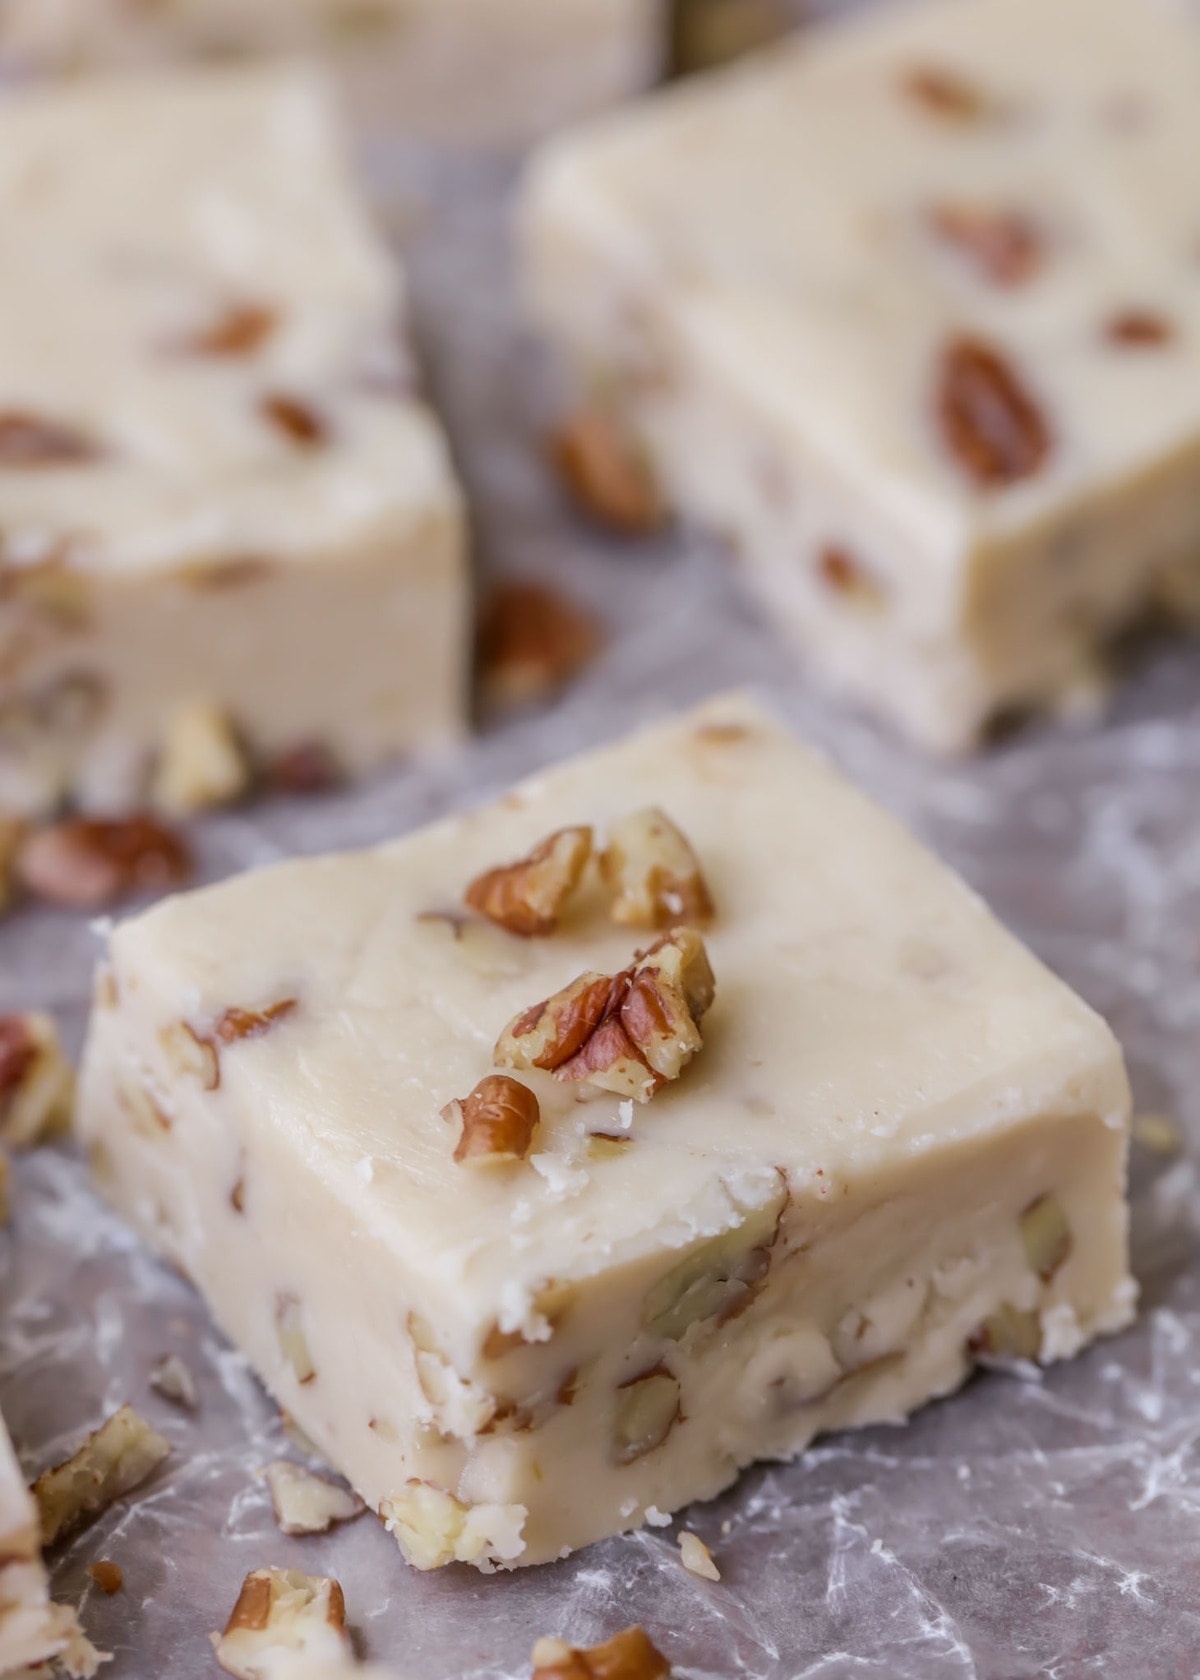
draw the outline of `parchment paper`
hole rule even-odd
[[[80,1433],[126,1399],[140,1406],[177,1447],[165,1472],[52,1559],[55,1593],[81,1605],[89,1633],[114,1654],[111,1680],[194,1680],[216,1673],[206,1634],[223,1625],[245,1570],[275,1562],[338,1575],[362,1650],[418,1680],[526,1675],[533,1639],[555,1632],[588,1642],[641,1620],[687,1677],[748,1675],[776,1680],[1020,1680],[1024,1677],[1191,1680],[1200,1673],[1200,1200],[1191,1143],[1173,1160],[1134,1149],[1135,1257],[1145,1302],[1136,1328],[1035,1382],[991,1374],[900,1428],[830,1438],[792,1466],[752,1469],[720,1502],[686,1513],[721,1565],[721,1584],[699,1582],[680,1568],[672,1528],[607,1542],[559,1565],[489,1579],[460,1568],[419,1576],[370,1515],[327,1538],[284,1539],[255,1469],[294,1450],[243,1360],[216,1335],[191,1288],[151,1259],[92,1195],[70,1150],[39,1151],[19,1166],[13,1227],[0,1235],[0,1400],[30,1473],[69,1452]],[[1044,726],[967,766],[933,765],[819,697],[737,590],[717,552],[697,539],[621,548],[594,538],[567,515],[543,469],[536,438],[553,396],[511,312],[504,231],[511,171],[496,163],[432,165],[395,147],[370,160],[380,204],[411,253],[421,342],[477,506],[484,571],[546,574],[592,605],[612,631],[607,653],[554,709],[483,728],[461,758],[393,774],[345,796],[251,808],[196,827],[205,879],[284,855],[376,841],[502,789],[513,777],[723,686],[750,683],[959,868],[1021,936],[1108,1016],[1126,1043],[1141,1107],[1172,1114],[1194,1141],[1200,1128],[1200,664],[1194,644],[1150,649],[1107,724],[1080,733]],[[26,911],[0,927],[0,1010],[39,1004],[57,1010],[77,1044],[97,935],[78,918]],[[200,1410],[190,1417],[148,1391],[149,1369],[167,1351],[181,1352],[199,1380]],[[85,1577],[87,1562],[104,1556],[122,1564],[126,1589],[108,1600]]]

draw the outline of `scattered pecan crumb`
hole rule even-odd
[[[310,449],[320,447],[328,442],[329,430],[327,423],[314,407],[295,397],[280,393],[270,393],[261,400],[260,411],[265,419],[300,447]]]
[[[1172,323],[1159,313],[1143,309],[1126,309],[1111,316],[1104,326],[1104,337],[1114,345],[1130,348],[1151,348],[1163,346],[1173,340],[1176,333]]]
[[[607,846],[599,861],[603,880],[617,893],[611,908],[612,919],[623,925],[655,929],[710,920],[714,913],[713,901],[696,853],[682,831],[658,807],[647,807],[620,820],[610,828]]]
[[[338,1666],[354,1657],[346,1626],[343,1589],[335,1579],[310,1576],[297,1571],[270,1567],[248,1573],[225,1629],[214,1647],[218,1665],[237,1680],[262,1680],[263,1675],[274,1670],[273,1658],[290,1653]]]
[[[510,1163],[526,1159],[541,1115],[536,1095],[519,1081],[504,1075],[489,1075],[480,1081],[468,1096],[448,1105],[448,1115],[461,1120],[461,1133],[454,1152],[455,1162],[484,1166]]]
[[[88,1565],[87,1572],[89,1576],[101,1589],[105,1594],[111,1596],[120,1591],[123,1585],[123,1573],[119,1565],[109,1560],[98,1560]]]
[[[252,779],[251,763],[231,718],[222,709],[206,702],[193,702],[178,709],[167,719],[153,784],[152,803],[170,817],[181,817],[235,803],[248,789]]]
[[[188,1412],[196,1412],[198,1405],[198,1395],[194,1376],[190,1368],[179,1354],[172,1353],[163,1357],[155,1366],[149,1375],[149,1386],[157,1394]]]
[[[279,323],[279,313],[276,309],[257,303],[233,303],[209,325],[183,341],[180,348],[190,354],[220,356],[250,356],[260,349],[274,333]]]
[[[118,819],[76,816],[30,831],[19,848],[14,869],[19,882],[33,896],[58,906],[86,910],[99,910],[130,894],[161,891],[184,880],[191,870],[191,858],[183,839],[152,816],[137,815]]]
[[[562,1639],[548,1638],[537,1640],[531,1655],[534,1670],[532,1680],[669,1680],[671,1670],[668,1662],[640,1626],[627,1629],[602,1644],[588,1648],[573,1647]]]
[[[0,469],[37,469],[89,464],[99,459],[104,454],[97,442],[79,429],[64,423],[46,420],[33,414],[14,410],[0,411]]]
[[[907,96],[932,115],[953,121],[965,123],[976,121],[988,113],[992,103],[981,90],[959,72],[931,65],[912,67],[904,76],[902,87]]]
[[[296,743],[270,760],[266,767],[264,778],[268,791],[286,796],[310,796],[330,791],[344,784],[345,774],[331,747],[318,739]]]
[[[559,591],[526,579],[500,583],[488,595],[478,629],[478,663],[485,696],[494,704],[509,707],[533,704],[549,698],[592,660],[601,645],[602,635],[595,620]]]
[[[130,1407],[125,1405],[93,1432],[71,1458],[42,1474],[31,1488],[39,1510],[43,1546],[47,1546],[99,1515],[110,1505],[145,1481],[171,1452],[170,1444]]]
[[[992,208],[963,204],[939,204],[929,214],[930,225],[938,237],[972,261],[983,278],[1001,286],[1017,286],[1029,280],[1037,271],[1044,259],[1044,243],[1038,226],[1029,215],[1017,209]]]
[[[282,1532],[291,1535],[323,1533],[336,1525],[352,1520],[362,1514],[366,1508],[362,1500],[350,1489],[336,1484],[291,1461],[278,1460],[267,1466],[264,1473],[270,1491],[275,1517]]]
[[[702,1046],[698,1023],[711,1004],[715,985],[702,938],[693,930],[679,927],[636,958],[633,964],[615,978],[589,972],[558,993],[515,1018],[503,1032],[493,1052],[496,1066],[550,1069],[559,1080],[585,1082],[643,1103],[680,1074]]]
[[[942,438],[956,461],[978,485],[989,488],[1003,487],[1035,474],[1048,458],[1053,441],[1045,418],[1010,363],[996,348],[980,339],[966,336],[951,340],[942,350],[937,373],[937,416]]]
[[[845,546],[838,544],[825,544],[818,553],[817,568],[823,583],[836,594],[861,606],[875,608],[881,606],[884,600],[884,591],[881,585],[851,553]]]
[[[659,530],[666,522],[666,506],[646,453],[609,408],[595,406],[582,408],[559,426],[551,438],[551,456],[561,479],[573,500],[584,513],[604,526],[626,536],[647,536]]]
[[[699,1577],[714,1582],[720,1581],[721,1577],[720,1572],[708,1548],[699,1537],[689,1531],[683,1531],[679,1537],[680,1559],[685,1570]]]
[[[468,906],[521,938],[543,937],[554,932],[564,905],[579,884],[592,852],[592,828],[578,825],[556,831],[539,844],[528,856],[508,865],[497,867],[476,878],[467,888],[464,898]]]
[[[52,1016],[37,1010],[0,1015],[0,1142],[12,1149],[27,1149],[70,1128],[75,1084],[73,1069],[64,1056],[56,1024]]]

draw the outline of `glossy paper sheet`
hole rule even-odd
[[[69,1150],[41,1151],[20,1165],[12,1226],[0,1236],[0,1402],[31,1473],[70,1451],[80,1433],[129,1399],[176,1443],[165,1472],[52,1560],[56,1594],[81,1605],[88,1632],[115,1656],[110,1680],[199,1680],[216,1672],[207,1635],[224,1623],[245,1571],[273,1562],[339,1576],[361,1649],[415,1680],[525,1675],[534,1638],[556,1632],[586,1643],[641,1620],[685,1675],[808,1680],[1023,1680],[1028,1677],[1189,1680],[1200,1672],[1200,1201],[1190,1142],[1177,1159],[1134,1148],[1135,1261],[1145,1304],[1135,1329],[1036,1381],[989,1374],[900,1428],[830,1438],[793,1465],[750,1470],[721,1501],[686,1513],[723,1570],[717,1586],[683,1572],[671,1528],[607,1542],[559,1565],[493,1578],[462,1569],[417,1575],[370,1515],[327,1538],[284,1539],[256,1469],[294,1450],[246,1364],[216,1335],[192,1289],[149,1257],[92,1195]],[[594,608],[612,630],[607,653],[553,710],[484,729],[461,758],[317,802],[256,807],[200,825],[197,839],[207,878],[282,856],[374,841],[501,790],[513,777],[719,687],[750,683],[959,868],[1021,936],[1110,1018],[1126,1045],[1141,1108],[1171,1114],[1193,1138],[1200,1132],[1200,665],[1195,645],[1152,651],[1105,727],[1077,733],[1041,728],[972,765],[934,766],[816,696],[737,590],[720,557],[699,541],[622,548],[596,540],[568,517],[544,471],[536,440],[551,397],[510,311],[505,236],[508,174],[493,164],[430,172],[399,156],[374,160],[381,201],[413,255],[420,337],[478,509],[485,570],[548,575]],[[36,1004],[57,1010],[77,1043],[97,936],[77,918],[27,911],[0,927],[0,1010]],[[189,1416],[149,1392],[148,1373],[167,1351],[183,1355],[199,1382],[200,1410]],[[86,1580],[86,1563],[104,1556],[122,1564],[126,1588],[109,1600]]]

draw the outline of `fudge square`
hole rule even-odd
[[[83,804],[121,809],[141,802],[161,751],[200,713],[262,765],[314,745],[354,775],[400,753],[456,740],[462,729],[467,599],[462,508],[442,435],[413,393],[401,328],[403,281],[358,198],[323,81],[300,69],[267,69],[90,82],[4,101],[0,123],[0,809],[37,812],[72,794]],[[186,789],[186,765],[165,770]]]
[[[0,59],[18,71],[155,64],[187,57],[318,54],[337,71],[354,118],[370,127],[388,127],[438,140],[501,145],[518,144],[649,85],[661,65],[666,29],[663,0],[170,0],[170,4],[134,4],[121,0],[7,0],[0,10]]]
[[[1103,694],[1102,649],[1149,604],[1165,571],[1200,552],[1200,237],[1192,180],[1200,141],[1200,31],[1166,6],[1130,0],[950,0],[879,11],[860,23],[781,47],[736,69],[662,95],[545,151],[530,176],[522,223],[529,308],[572,370],[639,439],[681,512],[729,536],[746,578],[815,673],[938,751],[969,748],[998,715],[1030,707],[1077,707]]]
[[[751,1459],[793,1456],[821,1430],[900,1418],[990,1358],[1058,1360],[1131,1318],[1124,1183],[1129,1098],[1120,1049],[1101,1020],[1018,944],[941,864],[747,698],[733,695],[521,784],[496,804],[368,852],[286,863],[170,900],[116,928],[99,984],[81,1078],[80,1124],[100,1185],[140,1232],[192,1278],[277,1399],[381,1515],[417,1566],[535,1564],[723,1489]]]

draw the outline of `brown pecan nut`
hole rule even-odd
[[[345,781],[345,774],[332,748],[320,740],[299,741],[271,759],[265,768],[264,779],[268,791],[287,796],[307,796],[332,791]]]
[[[29,1148],[69,1128],[74,1092],[74,1074],[63,1053],[55,1020],[44,1012],[28,1011],[0,1016],[0,1143],[11,1149]]]
[[[681,928],[665,936],[617,977],[587,973],[560,992],[513,1019],[496,1044],[494,1056],[496,1066],[545,1068],[563,1081],[588,1083],[644,1103],[678,1075],[702,1046],[698,1022],[712,1003],[715,984],[702,938],[694,930]]]
[[[243,302],[231,304],[208,325],[183,342],[179,348],[189,354],[230,357],[250,356],[259,350],[275,332],[279,319],[277,310],[259,303]]]
[[[345,1624],[344,1594],[336,1579],[309,1576],[298,1571],[271,1567],[250,1572],[245,1578],[238,1599],[214,1651],[220,1667],[238,1680],[258,1680],[273,1669],[273,1659],[290,1653],[303,1655],[317,1664],[328,1663],[336,1667],[353,1660],[353,1649]]]
[[[16,878],[31,895],[56,905],[85,910],[101,909],[130,894],[163,890],[185,879],[192,865],[185,843],[178,835],[152,817],[137,815],[117,820],[76,816],[32,831],[20,845],[15,864]]]
[[[636,1462],[661,1446],[681,1417],[680,1386],[678,1380],[664,1364],[659,1364],[622,1384],[618,1387],[613,1429],[613,1456],[616,1464],[623,1466]]]
[[[965,123],[977,121],[989,113],[992,103],[983,92],[959,72],[933,65],[921,65],[912,67],[903,78],[903,90],[909,99],[933,116],[954,122]]]
[[[1037,473],[1051,453],[1052,439],[1047,421],[1013,367],[998,350],[981,339],[965,336],[950,340],[941,353],[937,375],[937,418],[943,440],[955,460],[975,483],[988,489],[1012,484]]]
[[[563,907],[580,882],[592,852],[593,837],[591,827],[579,826],[558,830],[538,845],[529,855],[513,863],[487,871],[469,884],[464,897],[468,906],[519,937],[530,938],[553,934]]]
[[[261,1037],[278,1022],[291,1014],[298,1006],[296,998],[285,998],[259,1009],[232,1007],[225,1010],[213,1025],[213,1036],[224,1044],[230,1045],[246,1039]]]
[[[532,704],[547,699],[589,663],[601,644],[601,634],[595,620],[558,591],[528,580],[497,584],[483,608],[478,631],[478,661],[481,681],[487,698],[496,705],[511,707]]]
[[[1148,309],[1130,308],[1115,313],[1105,324],[1104,336],[1110,343],[1125,348],[1157,348],[1169,343],[1176,336],[1172,323],[1162,315]]]
[[[639,1625],[627,1629],[602,1644],[588,1648],[573,1647],[560,1638],[539,1639],[532,1650],[533,1680],[670,1680],[670,1664]]]
[[[559,426],[551,437],[551,455],[561,480],[579,509],[598,523],[622,535],[633,537],[651,535],[666,523],[666,506],[648,457],[616,415],[608,407],[594,406],[580,409]]]
[[[448,1117],[461,1120],[461,1133],[453,1155],[456,1162],[482,1166],[501,1165],[523,1160],[528,1154],[540,1116],[538,1100],[528,1087],[507,1075],[489,1075],[480,1081],[466,1098],[452,1102],[445,1111]]]
[[[0,411],[0,469],[38,469],[90,464],[99,459],[103,452],[95,440],[76,427],[19,410]]]
[[[969,260],[983,279],[1001,286],[1017,286],[1030,279],[1041,265],[1044,255],[1044,244],[1039,228],[1029,215],[1019,210],[964,204],[945,203],[935,206],[929,214],[930,227],[939,238]]]
[[[650,807],[631,813],[610,828],[607,846],[600,859],[601,876],[617,895],[610,910],[614,920],[624,925],[653,929],[708,920],[714,913],[713,902],[696,854],[681,830],[658,808]]]
[[[883,586],[844,544],[825,544],[819,551],[817,557],[817,571],[826,587],[849,603],[864,609],[875,610],[883,605],[885,598]]]
[[[261,399],[259,407],[262,418],[302,449],[314,449],[324,446],[329,441],[329,426],[325,419],[311,404],[285,393],[269,393]]]
[[[180,706],[167,720],[152,790],[152,804],[168,816],[179,817],[235,803],[247,790],[252,778],[250,761],[231,718],[219,708],[203,701]]]

